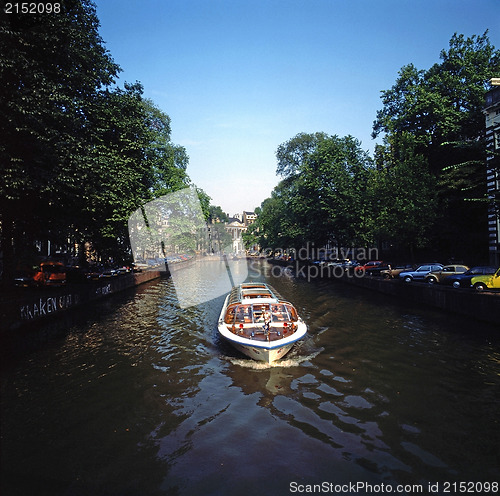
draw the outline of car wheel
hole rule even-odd
[[[437,281],[437,279],[433,277],[429,277],[431,278],[428,278],[427,282],[430,284],[435,284]]]
[[[452,285],[453,285],[453,287],[457,289],[461,287],[460,282],[458,281],[454,281]]]
[[[412,282],[412,278],[409,276],[405,276],[403,279],[405,283],[409,283]]]
[[[487,289],[487,286],[483,283],[477,283],[474,285],[474,289],[477,291],[481,292]]]

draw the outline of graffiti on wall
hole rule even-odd
[[[20,306],[20,314],[22,320],[31,320],[66,309],[76,305],[79,303],[79,294],[68,294],[54,297],[43,297],[34,302]]]

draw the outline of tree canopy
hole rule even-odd
[[[301,133],[279,147],[277,153],[278,163],[277,172],[284,178],[273,191],[271,197],[263,202],[255,229],[262,229],[260,244],[265,247],[292,247],[297,248],[312,240],[320,244],[325,243],[335,238],[338,242],[349,243],[365,236],[362,228],[364,204],[362,198],[366,191],[368,175],[373,164],[367,153],[360,148],[360,143],[351,136],[341,137],[319,133],[311,134]]]
[[[269,198],[265,200],[255,229],[262,247],[295,247],[312,241],[319,245],[327,243],[364,246],[371,244],[388,247],[397,256],[415,257],[419,254],[483,261],[486,256],[487,236],[486,159],[484,107],[490,79],[500,73],[500,52],[492,46],[486,33],[467,37],[455,33],[451,38],[448,49],[440,51],[440,61],[425,71],[410,63],[402,67],[393,86],[382,92],[382,107],[377,113],[373,128],[373,137],[383,136],[383,144],[376,145],[373,161],[353,137],[329,136],[323,132],[301,133],[277,147],[277,173],[282,179]],[[478,254],[478,246],[484,246],[484,255]]]
[[[395,83],[391,89],[382,92],[383,108],[378,111],[373,130],[373,137],[383,133],[385,145],[395,161],[406,155],[408,146],[427,161],[431,174],[435,176],[434,187],[438,205],[436,213],[429,219],[434,231],[431,237],[439,250],[447,252],[452,256],[467,257],[477,256],[477,246],[485,245],[487,233],[486,221],[487,217],[486,177],[485,162],[486,157],[484,107],[490,79],[500,72],[500,52],[492,46],[486,32],[482,35],[475,35],[467,38],[455,33],[450,40],[448,50],[441,50],[440,61],[427,70],[417,70],[412,63],[402,68]],[[404,136],[412,136],[411,145]]]
[[[91,243],[94,255],[102,259],[112,257],[119,260],[130,256],[126,219],[138,206],[154,198],[187,186],[191,183],[186,171],[188,158],[184,147],[171,143],[171,119],[151,101],[144,98],[142,84],[125,82],[123,89],[115,85],[120,69],[106,49],[98,31],[99,24],[94,3],[89,0],[69,0],[61,3],[61,13],[57,15],[33,14],[11,14],[0,19],[0,78],[2,85],[0,92],[0,170],[3,180],[0,184],[0,212],[1,246],[6,277],[15,265],[31,255],[37,242],[50,239],[53,245],[69,246],[81,256],[85,245]],[[199,193],[207,215],[209,198],[200,189]]]

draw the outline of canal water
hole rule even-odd
[[[1,495],[101,496],[198,495],[278,495],[311,493],[366,494],[403,490],[403,494],[458,494],[459,483],[476,483],[477,494],[499,494],[500,473],[500,329],[428,309],[408,306],[339,281],[295,279],[265,263],[252,263],[248,279],[268,282],[295,305],[308,326],[308,337],[283,360],[270,366],[247,359],[218,338],[216,326],[224,295],[185,309],[178,304],[173,280],[158,280],[67,315],[66,319],[23,333],[2,347],[1,412]],[[225,272],[225,264],[213,261],[206,274]],[[248,262],[240,261],[243,273]]]

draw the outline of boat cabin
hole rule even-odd
[[[265,324],[265,313],[269,313],[270,324],[284,325],[286,322],[291,324],[299,319],[296,311],[292,304],[282,300],[276,291],[263,283],[245,283],[233,288],[230,295],[227,310],[225,315],[224,322],[229,325],[254,324]]]

